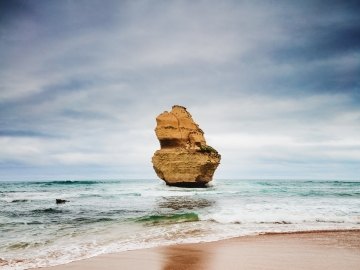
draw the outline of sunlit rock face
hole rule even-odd
[[[194,121],[184,106],[174,105],[170,112],[165,111],[156,118],[157,125],[155,131],[158,139],[160,143],[161,149],[156,151],[152,159],[153,166],[157,175],[169,185],[188,187],[204,187],[208,182],[212,180],[214,173],[220,162],[221,157],[216,150],[206,144],[204,133]]]

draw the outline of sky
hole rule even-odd
[[[102,0],[26,1],[0,1],[0,180],[91,179],[157,179],[150,160],[153,154],[160,147],[154,131],[156,116],[176,104],[185,106],[205,133],[207,142],[223,156],[214,179],[360,179],[360,1],[211,1],[120,1]]]

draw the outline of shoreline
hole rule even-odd
[[[115,253],[105,254],[56,266],[36,268],[30,269],[55,270],[111,269],[125,269],[174,270],[188,269],[192,270],[199,269],[327,269],[331,270],[340,269],[360,269],[360,229],[347,229],[343,230],[317,230],[293,232],[272,232],[255,235],[243,236],[209,242],[179,244],[132,250]]]

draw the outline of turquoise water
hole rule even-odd
[[[337,181],[221,180],[216,181],[206,189],[168,187],[158,180],[118,180],[116,181],[52,181],[30,182],[0,182],[0,265],[2,269],[24,269],[32,267],[55,265],[106,253],[177,243],[183,243],[218,240],[237,236],[263,233],[331,229],[360,229],[360,181]],[[56,199],[69,200],[64,204],[55,204]]]

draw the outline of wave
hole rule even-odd
[[[0,228],[7,229],[10,227],[13,228],[21,226],[38,225],[45,224],[57,223],[61,223],[61,225],[71,225],[75,226],[79,225],[92,224],[102,222],[107,222],[116,220],[117,219],[106,217],[89,217],[63,218],[61,220],[56,217],[55,218],[36,220],[27,220],[15,222],[0,223]],[[62,213],[57,211],[53,212],[53,210],[47,209],[49,210],[44,209],[46,210],[40,212],[43,213]]]
[[[294,222],[287,221],[283,220],[275,221],[261,221],[247,222],[243,222],[238,220],[232,221],[222,221],[218,219],[211,218],[206,221],[208,221],[221,224],[257,224],[266,224],[283,225],[287,225],[294,224]]]
[[[270,182],[262,181],[258,181],[254,183],[261,186],[279,186],[280,183],[278,181]]]
[[[10,202],[12,203],[18,203],[27,202],[30,200],[26,199],[15,199]]]
[[[137,222],[139,222],[152,225],[165,224],[169,224],[186,222],[190,222],[199,221],[199,216],[195,213],[192,212],[188,213],[177,214],[167,215],[152,215],[146,216],[136,219]]]
[[[47,240],[45,241],[40,241],[28,242],[22,241],[14,243],[11,244],[7,246],[7,249],[12,250],[21,250],[31,248],[35,248],[46,245],[52,242],[53,241]]]
[[[320,219],[316,219],[316,222],[321,223],[345,223],[345,220],[332,220]]]
[[[360,192],[353,192],[351,193],[334,193],[334,195],[338,196],[347,197],[360,196]]]
[[[37,214],[55,214],[68,212],[68,210],[65,210],[53,208],[47,208],[43,209],[36,209],[31,211],[32,213]]]
[[[279,221],[265,222],[258,222],[258,224],[275,224],[280,225],[293,224],[292,222],[281,220],[283,221]]]
[[[94,218],[90,217],[80,217],[72,219],[66,223],[69,224],[91,224],[101,222],[106,222],[113,221],[116,219],[105,217],[98,217]]]
[[[32,182],[35,184],[42,184],[46,186],[57,185],[89,185],[105,183],[103,181],[89,180],[59,180],[59,181],[41,182]]]
[[[242,224],[247,226],[266,225],[280,225],[278,226],[287,225],[312,226],[316,226],[316,224],[330,225],[335,224],[341,224],[354,225],[360,223],[360,215],[358,218],[354,217],[340,216],[331,216],[323,215],[315,217],[316,216],[303,216],[303,218],[295,216],[289,217],[283,217],[279,216],[278,218],[274,217],[264,217],[264,219],[259,219],[255,217],[251,216],[235,217],[237,216],[219,215],[214,216],[208,215],[201,217],[200,215],[200,220],[210,222],[216,223],[224,225],[229,224]]]
[[[303,192],[299,192],[298,195],[305,197],[327,197],[325,196],[335,197],[339,196],[340,197],[356,197],[360,195],[360,193],[358,192],[353,191],[347,192],[341,192],[329,190],[322,190],[324,191],[317,190],[313,190],[311,191]]]
[[[360,185],[360,181],[340,181],[336,180],[338,181],[323,181],[321,182],[332,183],[340,185],[346,184],[355,185]]]
[[[8,249],[13,249],[11,250],[18,249],[24,249],[30,247],[32,243],[28,242],[17,242],[19,243],[15,243],[8,246]]]

